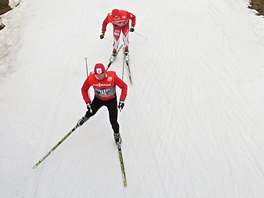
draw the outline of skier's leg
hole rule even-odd
[[[84,116],[79,120],[77,124],[80,126],[85,123],[85,122],[89,120],[89,118],[96,114],[96,113],[103,105],[103,104],[98,98],[94,97],[94,99],[91,104],[92,112],[91,112],[88,110],[85,115],[86,116]]]
[[[118,116],[117,101],[116,96],[115,98],[106,102],[106,104],[109,114],[109,119],[112,126],[113,131],[114,133],[114,137],[117,144],[121,144],[121,140],[119,128],[119,124],[117,120]]]
[[[85,117],[89,118],[96,114],[96,113],[103,105],[102,101],[100,100],[96,97],[95,96],[91,104],[92,112],[88,111],[86,113]]]
[[[117,51],[119,43],[120,33],[121,35],[121,29],[117,26],[112,27],[114,28],[113,31],[113,36],[114,40],[113,47],[113,55],[115,55]]]
[[[129,50],[129,25],[127,25],[123,27],[122,30],[123,36],[123,40],[125,51],[127,54]]]
[[[109,114],[109,119],[112,126],[113,131],[116,133],[120,132],[119,131],[119,125],[117,120],[118,116],[117,102],[116,98],[113,99],[106,102],[106,106],[108,110]]]

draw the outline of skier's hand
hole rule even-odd
[[[100,36],[100,39],[103,39],[104,38],[105,32],[102,32]]]
[[[120,100],[118,106],[118,107],[120,111],[124,108],[124,104],[125,105],[123,100]]]
[[[131,25],[130,32],[134,32],[135,29],[133,25],[132,27]]]
[[[87,103],[86,106],[87,104],[87,109],[91,114],[92,112],[92,110],[91,103]]]

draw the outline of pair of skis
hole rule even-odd
[[[128,71],[128,74],[131,86],[133,84],[131,72],[129,62],[129,56],[127,53],[126,55],[124,49],[123,45],[122,45],[118,48],[117,53],[114,57],[113,55],[110,57],[109,62],[107,66],[107,71],[110,68],[111,64],[115,61],[117,56],[121,49],[123,49],[123,63],[122,76],[122,80],[124,77],[124,68],[126,67]]]
[[[79,120],[75,127],[64,136],[54,147],[38,161],[33,167],[33,169],[36,169],[50,154],[64,141],[79,127],[84,123],[80,124],[80,122]],[[124,188],[125,187],[127,186],[127,182],[124,163],[122,152],[121,145],[119,144],[117,144],[117,146],[119,158],[121,169],[122,176]],[[85,123],[88,119],[84,121]]]

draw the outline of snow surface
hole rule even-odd
[[[264,40],[264,20],[247,8],[248,0],[208,0],[124,1],[113,0],[97,1],[85,0],[81,1],[39,0],[37,1],[21,1],[20,5],[2,17],[7,27],[0,32],[0,152],[0,196],[4,198],[103,198],[108,197],[127,198],[264,198],[264,66],[263,62]],[[86,77],[85,62],[86,56],[90,71],[98,61],[107,64],[112,48],[112,26],[108,26],[105,40],[100,40],[101,24],[107,13],[114,8],[127,9],[137,16],[136,33],[130,33],[131,68],[134,82],[131,86],[126,73],[124,79],[129,85],[129,91],[124,110],[119,115],[119,119],[123,141],[123,153],[128,182],[128,187],[123,187],[117,150],[115,146],[106,108],[101,109],[96,115],[76,131],[66,140],[36,169],[31,168],[40,159],[68,132],[74,127],[78,119],[85,114],[86,108],[81,95],[80,89]],[[122,58],[120,54],[111,68],[122,77]]]

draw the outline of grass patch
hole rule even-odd
[[[250,0],[250,5],[248,6],[250,9],[254,9],[259,13],[256,15],[260,15],[264,16],[264,0]]]

